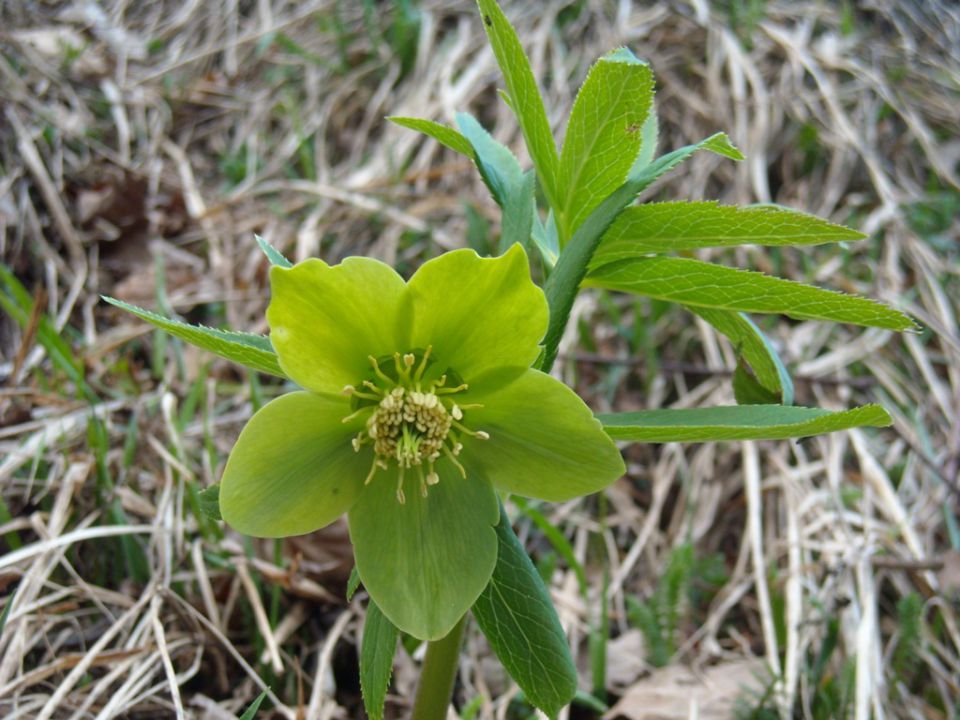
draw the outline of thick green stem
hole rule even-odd
[[[464,615],[448,635],[438,640],[429,642],[413,708],[412,720],[444,720],[450,701],[457,669],[466,616]]]

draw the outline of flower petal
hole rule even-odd
[[[505,366],[528,368],[539,354],[539,343],[547,328],[548,310],[544,293],[531,281],[527,257],[520,245],[514,245],[501,257],[482,259],[473,250],[459,250],[446,253],[422,265],[409,282],[414,317],[412,343],[414,347],[433,346],[433,357],[454,368],[468,382],[485,370]]]
[[[471,396],[468,401],[481,403],[483,407],[468,411],[463,423],[473,430],[483,430],[491,436],[486,440],[465,438],[463,458],[469,472],[480,471],[498,489],[529,497],[560,501],[595,492],[612,483],[624,473],[625,466],[617,448],[585,403],[567,386],[545,373],[530,369],[514,381],[489,394]]]
[[[405,504],[399,504],[396,495],[396,469],[378,473],[349,513],[350,534],[354,547],[357,569],[365,587],[384,614],[400,629],[420,639],[431,640],[444,637],[471,606],[488,583],[496,562],[497,540],[494,528],[500,518],[496,493],[482,476],[474,475],[464,479],[448,460],[443,459],[436,466],[440,482],[430,487],[427,498],[421,496],[415,472],[407,471],[405,483]]]
[[[288,269],[276,266],[270,270],[272,297],[267,313],[272,342],[284,371],[301,386],[318,393],[339,394],[345,385],[357,383],[371,371],[367,356],[378,357],[404,351],[408,348],[409,313],[403,310],[406,297],[406,287],[401,277],[386,264],[369,258],[351,257],[332,267],[317,259],[306,260]]]
[[[344,424],[341,419],[350,413],[349,403],[344,399],[333,400],[306,392],[292,392],[271,401],[256,413],[243,429],[229,457],[224,471],[219,498],[222,516],[230,526],[244,534],[261,537],[279,537],[303,534],[327,525],[350,508],[363,488],[363,482],[372,460],[370,451],[355,453],[351,445],[351,438],[362,426],[362,420]]]

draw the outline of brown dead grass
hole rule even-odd
[[[40,313],[23,330],[5,316],[0,327],[0,484],[12,517],[0,529],[0,591],[9,614],[0,642],[0,709],[8,718],[233,717],[267,685],[277,717],[333,718],[359,714],[354,662],[363,602],[342,600],[350,548],[341,526],[274,547],[198,526],[186,487],[212,483],[253,404],[280,389],[254,386],[226,364],[172,343],[152,362],[155,334],[98,302],[101,293],[235,328],[264,332],[265,264],[251,237],[257,231],[294,259],[370,254],[407,271],[423,258],[465,242],[465,202],[490,220],[497,215],[473,169],[438,145],[382,121],[390,113],[451,121],[453,111],[469,108],[513,148],[520,147],[516,123],[494,93],[499,77],[470,4],[422,1],[417,48],[406,69],[387,37],[394,17],[379,6],[366,20],[360,3],[282,2],[33,3],[14,0],[0,7],[0,240],[3,259],[82,360],[87,381],[105,401],[95,407],[80,399],[36,337]],[[842,10],[826,2],[770,3],[751,29],[701,0],[673,5],[587,2],[574,19],[563,3],[507,3],[559,127],[591,59],[621,43],[651,61],[656,74],[664,151],[725,129],[750,159],[740,164],[699,156],[652,191],[650,196],[784,204],[854,225],[872,236],[854,247],[768,253],[745,248],[719,258],[880,298],[913,314],[927,329],[911,336],[807,322],[773,324],[769,330],[798,379],[799,402],[834,407],[881,400],[896,418],[890,431],[840,433],[799,443],[639,446],[628,449],[629,475],[609,490],[606,524],[598,524],[593,500],[547,508],[591,574],[589,601],[580,597],[573,572],[557,569],[551,585],[571,641],[584,657],[601,590],[600,548],[609,559],[612,635],[627,637],[626,596],[649,594],[673,547],[685,541],[725,557],[731,577],[696,622],[685,623],[676,662],[715,676],[714,667],[758,656],[778,678],[771,703],[781,717],[812,717],[807,665],[821,648],[829,618],[839,618],[841,631],[829,674],[840,678],[844,661],[856,661],[851,716],[943,718],[960,695],[956,518],[960,461],[960,286],[957,239],[960,79],[960,17],[951,3],[864,3],[847,34]],[[575,307],[589,327],[597,352],[578,356],[575,332],[566,339],[560,373],[602,409],[727,404],[735,352],[704,323],[668,312],[647,327],[660,366],[616,364],[631,352],[597,296],[586,294]],[[504,718],[514,691],[474,630],[463,655],[457,703],[482,695],[481,716]],[[900,637],[895,604],[913,592],[923,597],[926,624],[912,679],[889,669]],[[611,657],[611,692],[620,696],[647,673],[639,648]],[[389,713],[405,715],[419,660],[399,652]],[[118,537],[131,538],[147,560],[147,578],[123,577]],[[95,415],[109,439],[98,463],[87,431]],[[647,320],[633,302],[621,306],[628,327]],[[549,547],[532,532],[531,547],[541,554]],[[947,221],[922,224],[937,207]]]

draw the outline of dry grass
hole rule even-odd
[[[384,123],[384,114],[408,114],[448,121],[457,109],[469,109],[515,148],[517,125],[494,93],[499,77],[470,4],[422,0],[416,24],[371,3],[283,2],[38,3],[14,0],[0,7],[0,239],[3,261],[27,290],[22,321],[0,320],[1,590],[6,621],[0,641],[0,714],[7,718],[232,717],[268,685],[274,716],[318,718],[359,717],[355,654],[364,602],[342,600],[351,553],[343,526],[279,544],[252,542],[203,521],[195,506],[195,490],[214,481],[244,420],[279,389],[162,337],[99,302],[101,292],[209,323],[264,332],[265,264],[251,237],[256,230],[294,259],[368,254],[407,270],[442,249],[463,245],[472,225],[497,216],[473,169],[436,144]],[[960,686],[958,469],[960,465],[960,270],[956,213],[960,208],[960,15],[952,2],[872,2],[848,12],[828,2],[767,3],[765,13],[731,15],[717,7],[750,8],[749,2],[660,4],[644,9],[622,2],[507,4],[544,83],[550,117],[559,125],[592,58],[621,43],[650,60],[657,75],[663,149],[726,129],[750,159],[740,165],[700,156],[652,191],[660,197],[782,203],[858,226],[872,236],[855,247],[713,253],[738,263],[881,298],[915,315],[926,329],[912,336],[803,322],[767,326],[798,379],[798,402],[836,408],[878,399],[896,418],[889,431],[841,433],[797,443],[630,447],[628,477],[597,499],[541,508],[568,539],[590,582],[586,599],[564,562],[551,574],[555,598],[589,684],[588,639],[596,625],[607,559],[612,641],[606,685],[613,698],[648,687],[647,649],[629,620],[630,598],[650,598],[676,547],[692,542],[697,557],[719,554],[726,577],[718,591],[682,603],[674,662],[701,674],[757,656],[777,678],[752,717],[829,717],[819,696],[830,682],[849,688],[848,717],[955,718]],[[576,307],[582,330],[569,333],[559,371],[600,409],[729,403],[734,351],[705,324],[653,304],[586,294]],[[506,718],[514,692],[474,629],[464,651],[457,706],[480,696],[479,716]],[[416,660],[400,651],[388,713],[404,716],[416,676]],[[521,532],[538,559],[548,560],[553,548],[523,519]],[[626,717],[644,718],[635,695],[616,708]],[[918,631],[907,627],[910,601],[920,607]],[[703,705],[703,718],[728,714]],[[825,652],[824,673],[810,669]]]

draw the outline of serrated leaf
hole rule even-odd
[[[392,672],[398,636],[398,630],[371,599],[368,604],[363,630],[360,658],[360,681],[364,707],[370,720],[383,720],[384,703]]]
[[[753,371],[753,376],[747,376],[770,394],[765,396],[754,388],[755,392],[750,396],[754,400],[769,397],[764,403],[752,402],[748,404],[776,404],[791,405],[793,401],[793,383],[784,365],[766,336],[749,317],[742,313],[699,307],[687,306],[687,309],[701,317],[729,339],[734,345],[740,358],[748,364]],[[747,379],[742,375],[745,371],[738,365],[737,371],[740,375],[734,375],[735,396],[738,388],[744,399],[737,395],[737,403],[744,404],[750,389]]]
[[[222,516],[220,511],[219,498],[220,484],[216,483],[200,491],[197,496],[200,503],[200,510],[206,516],[217,521],[222,521]]]
[[[260,248],[267,257],[270,264],[286,268],[292,267],[293,264],[279,251],[262,238],[260,235],[256,234],[254,236],[257,243]]]
[[[501,238],[499,245],[500,252],[505,252],[512,244],[519,242],[525,246],[529,246],[535,212],[534,175],[531,171],[524,173],[517,159],[510,150],[492,138],[476,119],[466,113],[457,113],[456,120],[464,138],[471,147],[471,154],[485,183],[502,211]]]
[[[917,329],[909,317],[876,301],[769,276],[758,272],[734,269],[686,258],[644,257],[624,260],[602,266],[590,273],[589,282],[593,286],[633,293],[692,306],[747,312],[783,314],[797,319],[831,321],[903,331]]]
[[[263,701],[267,696],[267,692],[263,691],[247,708],[237,720],[253,720]]]
[[[725,247],[751,244],[772,246],[803,245],[859,240],[865,237],[862,233],[807,214],[775,206],[740,207],[719,205],[715,202],[666,202],[644,204],[626,209],[606,233],[593,259],[593,267],[628,258],[654,253],[666,253],[712,247]]]
[[[552,718],[572,700],[577,690],[577,673],[567,645],[567,640],[545,586],[529,557],[511,527],[506,511],[501,506],[500,521],[496,528],[498,539],[498,559],[490,582],[473,607],[474,616],[501,662],[532,704]]]
[[[431,137],[447,147],[473,160],[473,149],[469,141],[456,130],[448,126],[426,119],[395,116],[388,116],[386,119],[400,126],[420,132]]]
[[[618,440],[659,443],[746,440],[772,440],[803,437],[859,427],[885,427],[893,422],[882,406],[872,404],[845,411],[834,412],[818,408],[774,405],[746,405],[683,409],[665,409],[624,413],[601,414],[597,416],[610,436]]]
[[[745,362],[741,361],[737,364],[732,379],[732,386],[735,399],[739,405],[764,405],[779,404],[783,401],[781,394],[767,388],[753,375]]]
[[[561,206],[556,208],[561,229],[561,246],[596,207],[606,197],[624,182],[641,148],[643,126],[651,109],[653,94],[653,75],[648,65],[638,59],[627,48],[620,48],[603,57],[593,65],[579,91],[573,106],[560,158],[559,181],[561,188]]]
[[[680,148],[658,158],[646,166],[634,168],[629,177],[633,179],[642,178],[645,182],[643,188],[648,186],[699,150],[707,150],[728,158],[739,161],[744,159],[743,155],[730,141],[725,133],[719,132],[697,143]]]
[[[551,234],[549,231],[549,223],[545,225],[535,211],[533,219],[533,224],[531,230],[531,239],[543,258],[548,268],[553,268],[558,260],[559,252],[559,244],[558,239],[555,233]]]
[[[280,377],[286,377],[278,362],[268,337],[247,333],[221,330],[197,325],[191,325],[150,311],[107,296],[100,296],[107,302],[129,312],[180,339],[232,361],[255,370]]]
[[[640,150],[631,168],[629,175],[632,176],[638,174],[651,164],[656,154],[659,137],[659,126],[658,117],[656,111],[655,103],[652,103],[650,110],[644,123],[641,130],[641,145]]]
[[[514,110],[543,189],[551,206],[555,206],[558,198],[557,177],[559,161],[555,143],[538,86],[526,55],[515,31],[495,0],[477,0],[483,25],[506,84],[510,107]]]

